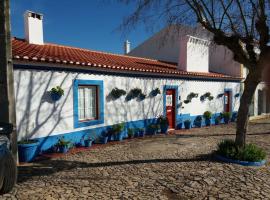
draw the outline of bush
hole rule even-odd
[[[217,154],[218,154],[225,157],[236,160],[245,161],[256,162],[264,160],[266,157],[266,153],[263,149],[259,147],[254,144],[248,144],[243,148],[238,148],[234,141],[232,140],[224,140],[218,144]]]
[[[205,111],[203,115],[204,118],[207,119],[211,119],[212,115],[213,114],[209,111]]]

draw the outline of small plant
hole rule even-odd
[[[129,92],[126,97],[126,101],[128,101],[135,98],[140,98],[140,95],[143,94],[144,95],[142,92],[142,90],[138,88],[133,88],[135,89],[131,89]]]
[[[62,147],[69,148],[71,146],[71,142],[67,140],[63,139],[65,138],[63,137],[61,138],[60,138],[56,144],[57,147]]]
[[[192,101],[190,100],[184,100],[183,102],[186,104],[190,103]]]
[[[200,96],[200,101],[205,101],[205,99],[208,99],[210,101],[214,99],[214,98],[211,94],[210,92],[206,92],[204,95]]]
[[[141,101],[145,99],[146,97],[146,95],[142,93],[140,95],[139,93],[138,99]]]
[[[215,117],[215,125],[219,125],[221,121],[221,117],[220,116],[216,116],[218,117]]]
[[[210,111],[206,111],[203,113],[203,117],[207,120],[210,120],[212,116],[212,113]]]
[[[194,121],[194,125],[197,127],[201,127],[202,125],[202,117],[201,116],[197,116]]]
[[[221,116],[223,117],[224,121],[226,124],[229,123],[231,116],[231,112],[223,112]]]
[[[190,129],[191,127],[191,120],[189,119],[185,120],[184,123],[185,129]]]
[[[124,123],[118,123],[120,124],[116,124],[112,126],[112,134],[117,135],[121,133],[124,129]]]
[[[57,86],[53,88],[52,87],[51,92],[52,94],[56,94],[60,96],[63,96],[64,94],[64,90],[59,86]]]
[[[116,87],[114,88],[113,88],[109,95],[114,99],[117,99],[121,97],[122,96],[126,95],[126,91],[121,89],[119,89]]]
[[[235,141],[226,139],[228,140],[224,140],[218,144],[218,147],[216,153],[219,155],[232,159],[242,161],[258,162],[264,160],[266,157],[266,153],[263,149],[259,147],[254,144],[247,144],[244,148],[240,148],[236,145]]]
[[[169,125],[169,121],[167,117],[162,115],[157,118],[157,123],[162,126],[168,126]]]
[[[133,138],[134,136],[134,129],[130,128],[128,128],[128,138]]]
[[[161,94],[161,92],[159,88],[157,88],[155,89],[150,92],[150,96],[152,96],[153,97],[159,95],[157,94]]]

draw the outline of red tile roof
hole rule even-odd
[[[167,75],[181,77],[199,77],[223,79],[228,79],[239,80],[239,77],[233,77],[221,74],[215,73],[188,72],[177,69],[177,63],[172,63],[164,62],[156,60],[137,57],[100,52],[78,48],[46,43],[48,44],[40,45],[30,44],[23,39],[13,38],[12,41],[12,52],[14,60],[21,60],[29,62],[35,62],[56,63],[60,64],[80,66],[86,68],[102,68],[109,71],[117,71],[121,70],[124,71],[131,71],[141,73],[146,73]]]

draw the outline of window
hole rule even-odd
[[[79,92],[78,99],[79,105],[78,103],[79,119],[80,121],[91,120],[97,119],[97,107],[98,109],[97,102],[97,86],[79,86]]]
[[[93,80],[81,80],[75,79],[73,88],[74,94],[74,127],[76,128],[89,126],[104,123],[104,102],[103,85],[103,81]]]

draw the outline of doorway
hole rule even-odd
[[[176,108],[176,99],[175,97],[176,93],[175,89],[167,89],[166,92],[166,115],[168,119],[169,123],[169,128],[174,129],[175,127]]]
[[[224,112],[231,112],[232,110],[231,106],[232,104],[231,100],[232,102],[231,95],[231,91],[225,91],[224,94]]]

